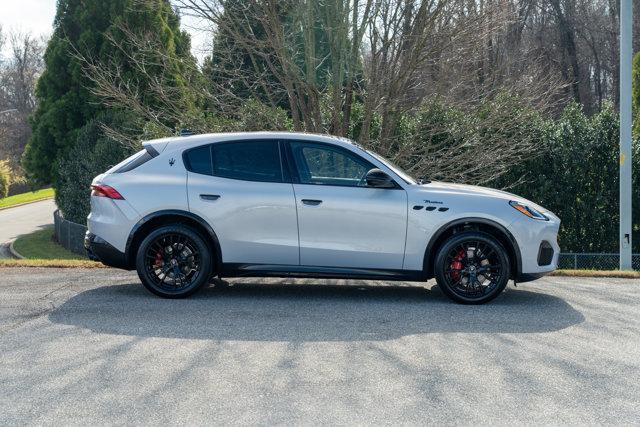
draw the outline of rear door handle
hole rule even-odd
[[[322,202],[322,200],[312,199],[303,199],[301,200],[303,204],[311,206],[316,206],[321,204]]]
[[[212,201],[218,200],[220,197],[220,195],[206,194],[200,194],[200,198],[203,200]]]

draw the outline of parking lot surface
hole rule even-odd
[[[553,277],[512,287],[487,306],[464,306],[451,303],[433,284],[309,280],[235,280],[229,288],[208,288],[186,300],[164,300],[151,295],[141,286],[135,274],[113,270],[0,268],[0,424],[214,424],[318,424],[477,423],[518,424],[639,423],[640,415],[640,280],[567,278]]]

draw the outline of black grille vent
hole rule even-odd
[[[540,246],[539,250],[538,259],[538,266],[545,266],[551,264],[553,258],[554,252],[552,247],[550,243],[546,241],[543,241]]]

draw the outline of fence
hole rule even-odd
[[[54,213],[54,237],[59,244],[65,248],[75,253],[82,255],[86,255],[84,247],[84,238],[87,227],[84,225],[78,224],[64,219],[60,211],[56,210]]]
[[[619,253],[561,253],[559,256],[558,268],[563,269],[582,269],[605,270],[617,270],[619,267]],[[640,270],[640,254],[632,254],[632,268],[635,270]]]

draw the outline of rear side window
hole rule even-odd
[[[267,140],[263,141],[253,141],[212,144],[213,175],[221,177],[243,180],[269,182],[282,182],[283,178],[278,141],[276,140]]]
[[[257,140],[255,141],[241,141],[217,143],[189,150],[185,155],[187,170],[197,173],[232,179],[251,181],[270,182],[283,182],[283,171],[280,159],[280,152],[278,140]]]

